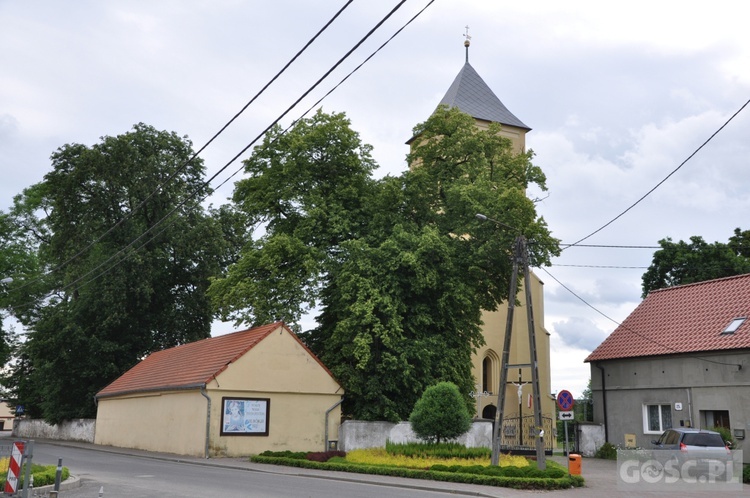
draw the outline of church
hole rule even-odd
[[[472,370],[477,383],[472,395],[476,402],[475,418],[495,420],[500,389],[505,389],[505,405],[503,411],[503,427],[501,433],[501,447],[508,449],[533,446],[534,412],[530,360],[531,356],[523,278],[519,277],[518,303],[515,307],[509,355],[507,381],[505,386],[499,386],[501,375],[501,364],[508,313],[507,303],[502,303],[495,312],[485,312],[482,317],[485,344],[474,353]],[[526,134],[532,130],[508,109],[479,75],[469,62],[469,39],[465,42],[466,52],[466,61],[439,104],[457,108],[473,117],[478,128],[487,129],[490,123],[498,123],[501,127],[501,135],[509,139],[515,151],[522,154],[526,149]],[[544,306],[543,283],[532,271],[530,277],[530,291],[535,327],[534,334],[537,353],[538,376],[541,396],[541,409],[546,436],[545,445],[547,450],[551,449],[555,439],[552,435],[555,425],[555,400],[551,393],[550,352],[550,335],[544,326]],[[407,144],[415,143],[413,138]]]
[[[205,457],[256,454],[265,450],[308,451],[313,448],[331,449],[338,440],[343,388],[330,372],[284,323],[279,322],[179,346],[153,353],[95,395],[98,406],[94,442],[98,444]],[[501,304],[496,312],[485,312],[482,318],[485,343],[472,357],[472,371],[477,383],[471,394],[475,401],[475,419],[495,420],[500,392],[504,394],[503,423],[500,432],[502,451],[525,450],[534,446],[537,432],[532,384],[530,345],[526,307],[526,292],[521,283],[512,327],[507,380],[504,386],[499,386],[508,312],[508,304]],[[525,136],[530,129],[507,109],[469,63],[468,58],[440,104],[458,108],[474,118],[478,127],[486,128],[493,122],[501,124],[501,134],[509,138],[518,153],[525,151]],[[543,420],[545,450],[552,450],[555,409],[551,393],[549,333],[544,328],[543,282],[530,272],[530,293],[533,310],[541,411]]]

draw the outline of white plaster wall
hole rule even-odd
[[[22,419],[15,419],[13,423],[12,437],[31,439],[45,439],[75,441],[79,441],[93,443],[96,423],[94,419],[79,419],[62,422],[61,424],[51,425],[42,420]]]
[[[582,456],[587,457],[591,457],[595,456],[596,452],[605,442],[605,432],[603,424],[581,424],[577,427],[580,432],[579,450]]]
[[[346,420],[339,429],[339,448],[345,451],[377,447],[385,447],[386,441],[397,443],[415,442],[419,440],[412,430],[409,422],[402,422],[398,423],[358,421]],[[477,420],[473,422],[469,431],[456,440],[467,447],[491,447],[492,427],[492,421]]]

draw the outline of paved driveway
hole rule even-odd
[[[725,491],[717,492],[717,490],[707,486],[703,489],[696,485],[691,491],[687,492],[683,490],[667,491],[652,491],[638,490],[637,492],[618,489],[617,461],[613,460],[607,460],[592,458],[583,458],[582,463],[582,473],[586,484],[584,488],[579,488],[549,492],[555,497],[604,497],[608,498],[633,497],[669,497],[673,496],[686,497],[746,497],[750,496],[750,486],[744,484],[742,490],[734,493]],[[566,459],[559,457],[551,457],[558,462],[566,466]]]

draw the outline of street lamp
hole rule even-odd
[[[534,419],[536,430],[535,446],[538,468],[542,470],[546,469],[546,463],[544,449],[544,434],[541,408],[541,398],[538,369],[538,361],[528,262],[526,240],[523,235],[517,235],[515,243],[512,272],[508,297],[508,308],[503,349],[500,368],[501,373],[498,394],[495,422],[493,432],[491,465],[498,465],[500,450],[500,433],[505,405],[505,399],[508,375],[512,328],[519,266],[523,267],[529,341],[530,363],[526,365],[514,365],[518,367],[529,367],[531,371],[533,393]],[[513,229],[509,226],[477,212],[476,218],[483,221],[488,221]],[[521,415],[519,411],[519,425]]]
[[[11,277],[5,277],[7,278],[0,279],[0,283],[5,284],[13,282],[14,279]]]

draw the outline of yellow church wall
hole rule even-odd
[[[280,327],[231,364],[205,386],[205,393],[210,399],[210,414],[208,455],[238,457],[256,454],[266,450],[323,451],[326,447],[326,429],[329,441],[337,441],[341,416],[340,402],[344,392],[328,372],[298,341],[288,330]],[[95,443],[105,445],[195,456],[205,456],[208,403],[199,386],[193,389],[124,395],[101,398],[98,403]],[[267,409],[268,434],[222,432],[222,422],[230,420],[225,412],[233,400],[246,401],[259,400]],[[326,428],[326,414],[329,409],[328,424]]]
[[[338,394],[343,395],[342,389],[330,374],[289,331],[281,327],[265,338],[232,364],[232,367],[220,373],[217,377],[218,389],[227,390],[245,390],[249,384],[254,391]]]
[[[489,405],[496,406],[505,333],[507,322],[507,303],[502,303],[496,311],[484,313],[482,317],[484,324],[482,329],[486,344],[478,349],[473,356],[473,372],[477,386],[475,390],[480,392],[489,391],[492,395],[476,397],[476,416],[481,418],[483,410]],[[542,411],[543,417],[555,417],[554,401],[551,396],[551,379],[549,343],[549,335],[544,326],[543,283],[532,272],[530,276],[531,285],[532,305],[534,313],[535,332]],[[530,356],[525,295],[522,284],[514,311],[509,365],[530,364]],[[534,415],[533,406],[528,408],[528,395],[533,393],[530,367],[521,367],[522,398],[520,406],[521,416]],[[517,417],[519,412],[517,385],[507,384],[506,388],[504,417]],[[511,367],[508,372],[508,383],[519,383],[519,367]],[[484,375],[484,358],[490,358],[491,367],[488,375]],[[521,274],[518,280],[523,281]]]
[[[150,395],[137,395],[100,399],[97,409],[95,439],[95,444],[196,456],[203,456],[205,444],[205,426],[207,402],[196,390],[155,393]]]
[[[224,409],[222,398],[269,398],[269,436],[222,435],[220,423],[211,424],[211,454],[223,455],[256,454],[266,450],[321,451],[325,450],[325,413],[341,400],[344,391],[323,366],[284,328],[268,336],[210,383],[207,388],[212,399],[212,419],[220,421]],[[338,430],[341,418],[341,409],[339,404],[328,414],[328,441],[338,440]]]
[[[510,139],[512,143],[512,148],[515,153],[522,153],[526,150],[525,143],[526,130],[509,125],[501,125],[501,127],[499,135]],[[480,130],[485,131],[489,128],[490,121],[475,119],[475,124]]]
[[[333,394],[325,396],[295,393],[286,393],[255,391],[230,391],[218,390],[211,391],[212,405],[211,419],[217,421],[211,425],[210,446],[209,451],[211,456],[240,456],[257,454],[267,450],[276,451],[286,450],[295,451],[325,451],[326,421],[325,413],[341,400],[341,394]],[[268,435],[221,434],[222,413],[225,409],[221,399],[241,398],[268,399]],[[328,414],[328,441],[338,441],[338,431],[341,419],[340,404]]]
[[[231,391],[209,389],[206,394],[211,398],[211,421],[208,448],[209,456],[247,456],[267,450],[324,451],[326,438],[326,412],[342,399],[339,394],[325,396],[308,394],[243,390]],[[206,454],[206,417],[208,402],[198,389],[128,397],[108,398],[99,401],[95,438],[95,444],[202,457]],[[223,405],[222,399],[249,399],[268,399],[268,435],[221,434]],[[330,412],[328,418],[328,441],[337,441],[341,415],[340,404]]]

